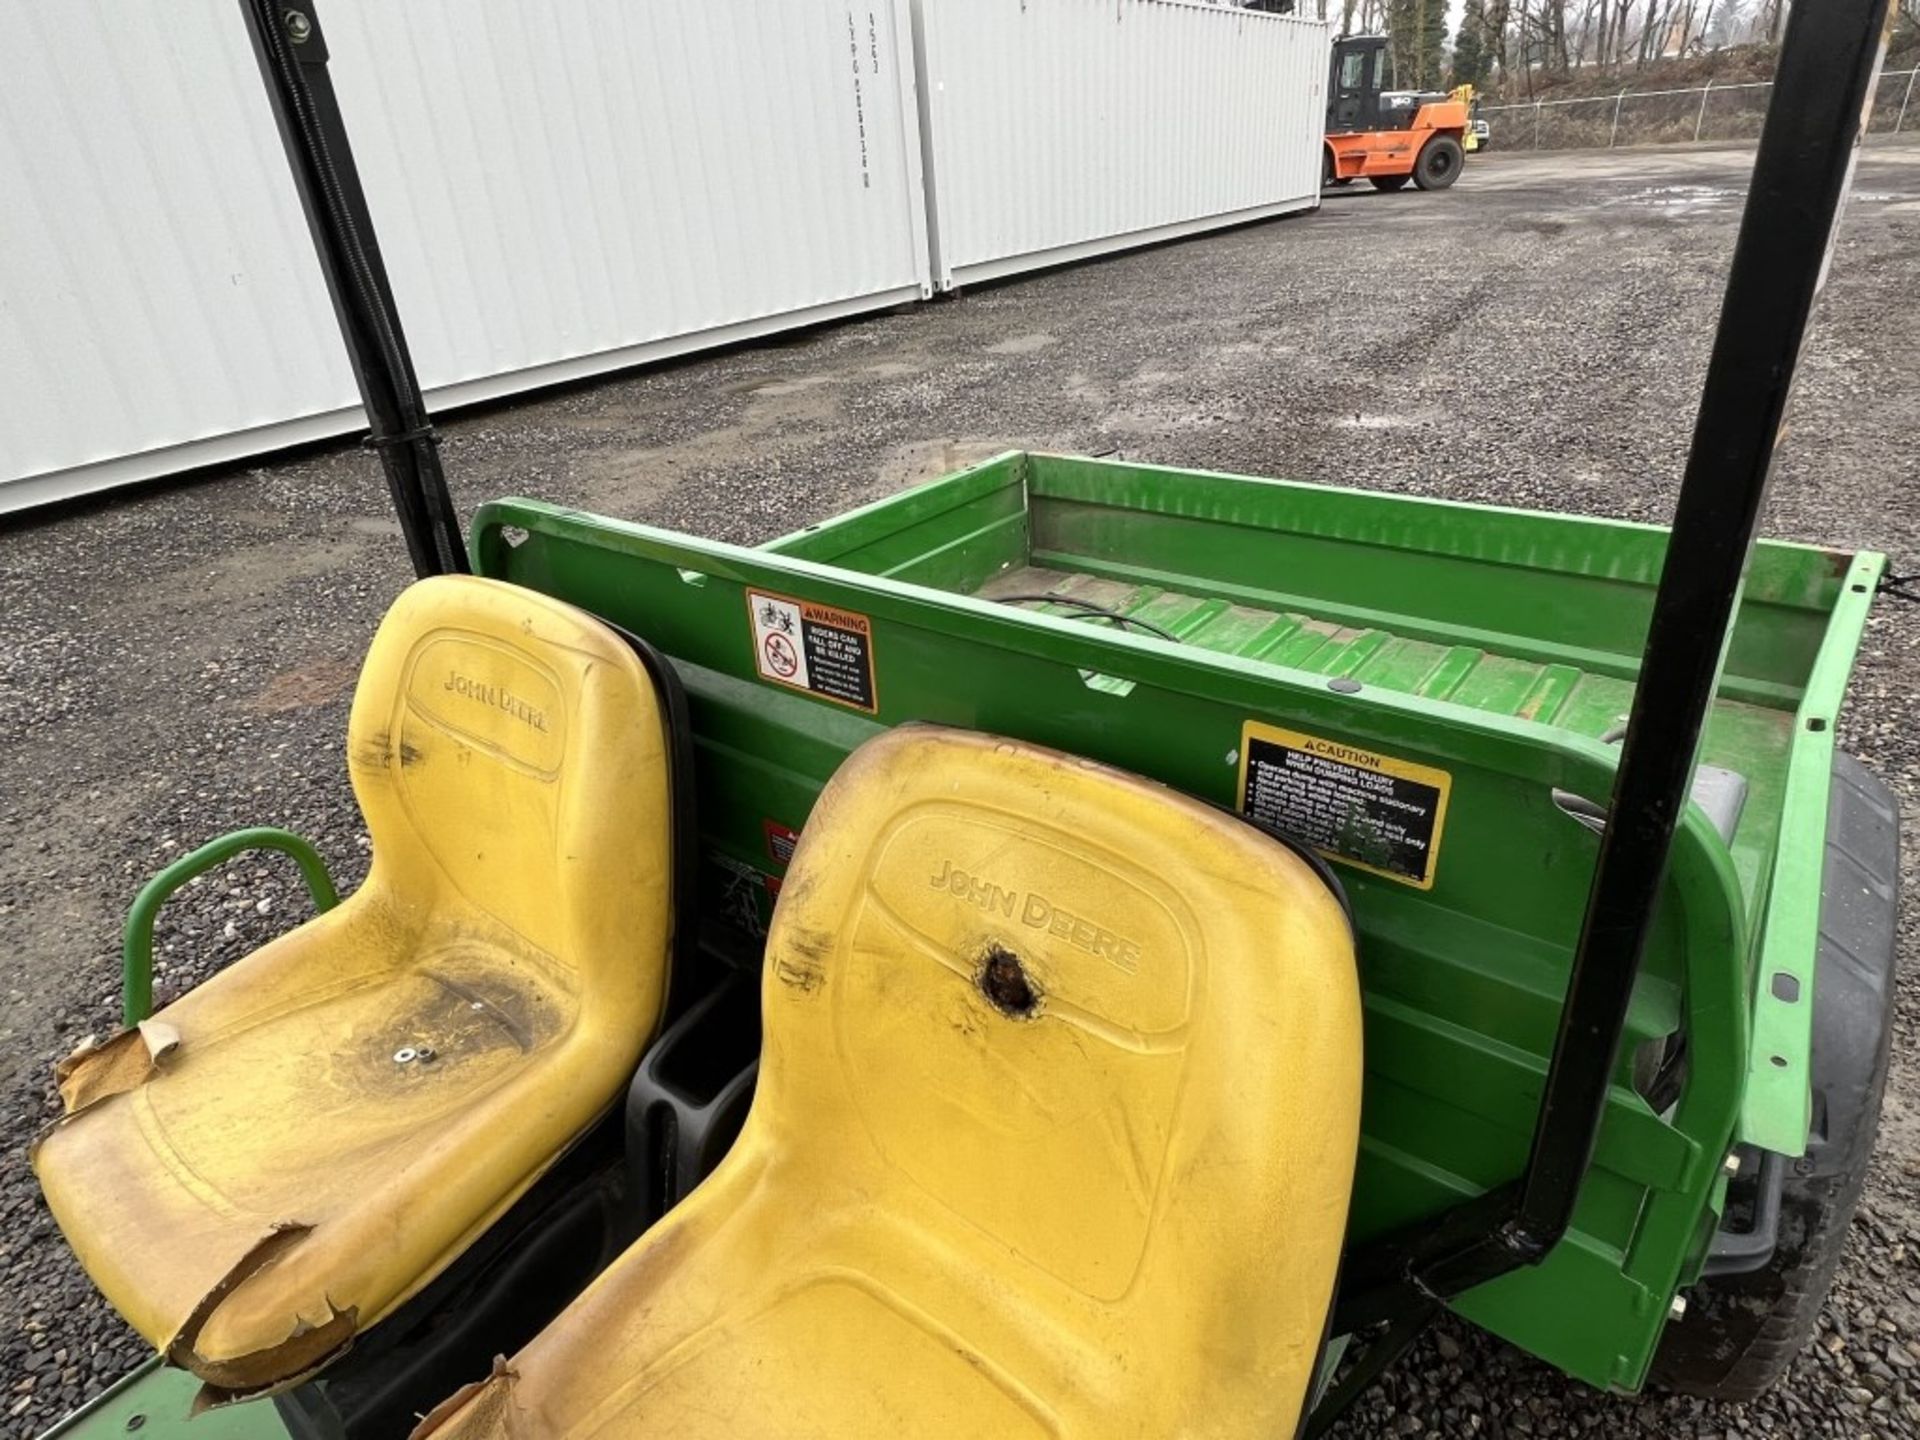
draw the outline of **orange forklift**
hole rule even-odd
[[[1323,165],[1323,183],[1341,186],[1363,177],[1381,191],[1397,191],[1410,180],[1421,190],[1441,190],[1453,185],[1465,164],[1464,138],[1469,124],[1468,106],[1446,93],[1381,89],[1387,65],[1387,36],[1341,36],[1333,45]]]

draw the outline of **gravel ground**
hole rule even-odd
[[[757,541],[1013,444],[1648,520],[1669,516],[1750,157],[1737,150],[1486,158],[1445,195],[1333,193],[1321,213],[1080,267],[895,314],[452,420],[445,457],[462,510],[502,492],[549,498],[734,541]],[[0,929],[11,956],[0,1034],[0,1433],[31,1436],[141,1357],[144,1348],[98,1301],[59,1240],[23,1163],[26,1141],[51,1113],[47,1066],[115,1015],[118,917],[141,877],[212,834],[247,823],[277,823],[314,837],[348,887],[364,872],[366,844],[345,780],[341,740],[356,663],[384,606],[408,576],[380,483],[364,453],[344,444],[187,484],[154,487],[0,529]],[[1910,1436],[1920,1433],[1920,979],[1904,987],[1883,1144],[1822,1337],[1775,1396],[1748,1408],[1601,1396],[1462,1326],[1439,1328],[1358,1408],[1341,1435]],[[1920,147],[1883,143],[1866,155],[1776,482],[1770,533],[1892,553],[1897,570],[1920,568],[1912,436],[1920,432]],[[305,914],[296,876],[277,861],[234,865],[187,889],[162,921],[157,979],[164,1000]],[[1920,755],[1904,709],[1920,675],[1920,608],[1885,599],[1873,617],[1842,738],[1898,790],[1911,828],[1920,802]],[[1916,912],[1910,898],[1901,931],[1911,954]]]

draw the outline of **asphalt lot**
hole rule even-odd
[[[1012,282],[926,306],[451,419],[446,465],[462,512],[497,494],[529,495],[751,543],[1009,446],[1120,454],[1153,461],[1646,520],[1666,519],[1675,493],[1751,156],[1738,149],[1484,157],[1446,194],[1331,192],[1321,212]],[[347,886],[363,872],[366,843],[346,785],[341,741],[356,664],[384,607],[409,577],[375,465],[347,443],[185,483],[160,484],[0,527],[0,936],[10,957],[0,1034],[0,1433],[32,1435],[140,1358],[144,1347],[92,1297],[40,1204],[23,1160],[27,1140],[49,1115],[50,1062],[115,1020],[120,915],[142,877],[207,837],[248,823],[275,823],[314,837]],[[1883,1145],[1825,1332],[1780,1392],[1748,1408],[1598,1396],[1460,1326],[1427,1339],[1341,1430],[1344,1435],[1915,1436],[1920,1427],[1920,980],[1905,978]],[[1779,466],[1768,533],[1890,552],[1897,572],[1919,571],[1920,145],[1882,142],[1866,152]],[[265,862],[234,866],[187,891],[162,922],[159,984],[163,1000],[305,913],[293,873]],[[1870,629],[1841,738],[1900,792],[1910,833],[1920,813],[1920,758],[1908,702],[1920,678],[1920,608],[1886,599]],[[1901,934],[1911,960],[1917,914],[1909,898]]]

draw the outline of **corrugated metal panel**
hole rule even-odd
[[[210,458],[247,453],[246,432],[287,420],[305,420],[299,439],[329,432],[313,419],[352,400],[354,388],[237,9],[230,4],[127,5],[111,0],[0,0],[0,465],[0,510],[115,483],[114,464],[132,456],[171,469],[166,452],[199,443],[230,447]]]
[[[1318,204],[1329,40],[1325,22],[1172,0],[914,0],[937,280],[944,285],[986,278]]]
[[[418,368],[435,404],[459,404],[924,295],[928,264],[907,0],[647,0],[575,0],[556,6],[528,0],[331,0],[322,8],[339,93]],[[231,1],[0,0],[0,511],[347,431],[364,422],[240,17]]]

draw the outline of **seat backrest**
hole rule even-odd
[[[399,923],[435,929],[441,943],[504,942],[581,996],[590,991],[602,1021],[619,1025],[638,1006],[650,1018],[658,1006],[671,923],[669,738],[661,698],[639,659],[621,637],[586,613],[528,589],[465,575],[422,580],[405,591],[382,622],[363,669],[349,725],[349,766],[374,850],[368,888],[391,907]]]
[[[1195,1401],[1251,1422],[1208,1433],[1287,1434],[1310,1377],[1331,1300],[1357,1151],[1361,1078],[1360,1005],[1350,926],[1334,893],[1300,856],[1234,818],[1148,782],[1070,756],[981,735],[909,725],[863,745],[824,791],[789,871],[769,944],[761,1086],[745,1142],[805,1193],[858,1196],[888,1223],[860,1244],[859,1266],[882,1278],[932,1252],[993,1274],[985,1302],[961,1291],[923,1302],[946,1308],[942,1323],[1018,1374],[1029,1367],[986,1341],[1021,1314],[1032,1366],[1093,1366],[1055,1402],[1084,1412],[1067,1434],[1190,1434]]]

